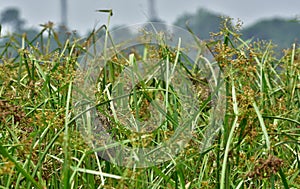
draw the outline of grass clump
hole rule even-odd
[[[185,69],[199,94],[198,98],[203,98],[201,103],[204,107],[200,114],[201,120],[197,125],[192,139],[183,150],[172,160],[146,168],[128,168],[115,165],[98,157],[97,153],[84,140],[75,121],[78,114],[74,111],[72,93],[76,88],[77,79],[84,79],[76,72],[81,57],[97,39],[97,32],[92,32],[88,39],[80,39],[75,36],[69,36],[62,42],[50,23],[46,25],[33,41],[28,41],[24,34],[17,41],[14,37],[1,37],[8,41],[1,49],[0,80],[0,187],[5,188],[127,188],[300,188],[299,170],[300,84],[300,50],[296,44],[287,49],[281,58],[276,58],[272,43],[245,41],[241,39],[237,30],[225,22],[220,32],[212,35],[212,40],[206,44],[211,51],[224,76],[226,91],[226,105],[223,126],[210,147],[205,151],[198,150],[211,113],[208,101],[210,95],[199,92],[207,85],[196,69]],[[137,53],[134,57],[123,56],[119,57],[111,57],[108,72],[102,72],[98,78],[99,87],[92,90],[102,106],[97,106],[102,115],[101,119],[119,141],[129,141],[126,146],[154,146],[161,140],[170,138],[174,130],[174,121],[180,117],[180,100],[166,84],[156,80],[142,82],[130,92],[134,94],[128,97],[135,120],[149,120],[151,117],[145,108],[155,98],[167,99],[166,124],[147,137],[141,139],[142,135],[129,131],[122,122],[114,118],[114,112],[111,108],[109,96],[113,90],[111,86],[126,65],[143,59],[143,53]],[[176,49],[157,48],[149,47],[148,51],[150,55],[163,56],[176,60]],[[141,137],[135,144],[131,139]]]

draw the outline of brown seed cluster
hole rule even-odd
[[[250,178],[257,178],[261,179],[265,178],[269,178],[271,175],[276,174],[283,165],[283,160],[275,156],[271,155],[268,155],[270,156],[266,159],[263,159],[261,158],[256,161],[256,164],[253,171],[249,172],[246,176]]]
[[[21,106],[12,104],[5,100],[0,100],[0,120],[1,122],[5,122],[6,118],[9,116],[14,116],[14,121],[16,122],[20,122],[25,116],[25,114],[22,109]]]

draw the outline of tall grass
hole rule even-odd
[[[235,28],[230,26],[226,21],[218,34],[212,34],[212,39],[207,44],[224,75],[226,88],[226,110],[222,128],[210,147],[204,151],[198,150],[210,116],[208,94],[203,101],[204,107],[200,116],[202,120],[194,131],[192,140],[176,157],[159,165],[143,168],[131,168],[118,166],[99,157],[93,148],[86,143],[78,129],[75,120],[79,117],[74,110],[72,102],[72,91],[77,90],[74,84],[80,77],[76,71],[81,56],[97,39],[97,31],[92,32],[87,39],[79,39],[74,36],[61,40],[51,24],[46,25],[32,41],[27,40],[26,35],[2,36],[8,42],[1,47],[0,94],[0,184],[1,188],[168,188],[300,188],[299,132],[300,128],[300,50],[296,44],[285,50],[282,59],[275,58],[272,44],[268,42],[243,41]],[[132,91],[131,106],[137,119],[149,119],[147,113],[140,115],[143,104],[156,95],[161,96],[168,109],[166,124],[147,138],[133,134],[114,119],[113,109],[109,109],[111,100],[108,93],[117,73],[126,66],[126,60],[133,65],[136,57],[121,57],[107,65],[111,67],[99,77],[100,89],[96,95],[100,103],[98,107],[104,116],[102,121],[108,121],[112,132],[119,141],[128,141],[127,145],[154,145],[158,141],[171,136],[178,115],[173,108],[179,108],[180,100],[170,91],[159,91],[164,84],[154,81],[145,82]],[[196,75],[196,70],[188,69],[191,73],[190,77],[199,92],[206,86],[201,75]],[[176,61],[176,53],[169,51],[165,56]],[[154,47],[148,54],[159,54]],[[140,139],[135,143],[132,139]]]

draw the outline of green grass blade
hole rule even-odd
[[[64,140],[63,146],[64,158],[63,175],[62,173],[63,179],[63,187],[67,189],[70,188],[70,167],[70,163],[69,146],[70,146],[69,141],[69,127],[70,111],[70,106],[72,90],[72,82],[70,82],[69,85],[67,96],[66,110],[65,115],[65,123],[64,136],[63,140]]]
[[[36,188],[43,189],[44,187],[40,184],[32,177],[31,176],[27,171],[23,169],[21,165],[14,159],[12,155],[10,155],[2,144],[0,144],[0,151],[1,155],[7,158],[12,162],[14,163],[16,170],[20,172],[27,180],[33,184]]]
[[[233,108],[235,116],[228,138],[226,145],[225,151],[224,153],[224,157],[222,165],[221,175],[220,188],[223,189],[225,188],[225,183],[226,185],[225,179],[228,178],[226,174],[227,166],[228,157],[230,149],[230,145],[232,141],[234,133],[235,130],[238,125],[238,104],[236,96],[236,92],[234,84],[234,81],[232,81],[232,92]]]
[[[263,132],[264,137],[266,142],[267,149],[270,153],[271,148],[270,146],[270,142],[266,126],[265,125],[263,118],[260,112],[258,107],[257,106],[255,102],[253,102],[253,106],[258,117],[259,122]]]
[[[289,186],[285,175],[282,169],[280,167],[279,172],[279,174],[281,178],[283,185],[285,189],[289,189]]]

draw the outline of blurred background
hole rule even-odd
[[[271,40],[276,44],[282,48],[288,48],[294,42],[298,41],[300,33],[300,25],[298,19],[300,12],[300,1],[290,0],[281,1],[267,0],[262,1],[260,0],[244,1],[236,0],[214,0],[210,1],[204,0],[114,0],[54,0],[50,1],[32,0],[0,0],[0,14],[1,34],[14,33],[29,33],[28,36],[32,36],[41,29],[40,25],[45,24],[49,21],[53,22],[57,28],[64,26],[67,31],[76,31],[77,35],[81,36],[85,36],[93,29],[107,23],[107,18],[108,14],[98,12],[95,10],[108,9],[112,9],[113,13],[110,24],[112,28],[114,27],[139,23],[150,21],[158,21],[177,25],[183,27],[187,25],[202,39],[209,39],[209,32],[216,32],[220,29],[221,16],[228,16],[232,18],[236,21],[239,19],[243,22],[241,32],[244,38]]]

